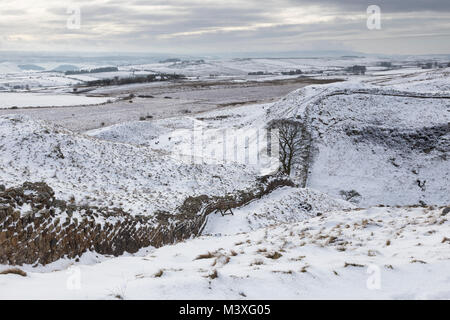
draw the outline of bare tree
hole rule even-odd
[[[304,128],[303,123],[298,121],[286,119],[281,119],[279,120],[274,120],[269,123],[268,128],[271,130],[275,129],[278,130],[278,134],[280,151],[280,160],[282,167],[283,172],[290,176],[293,165],[297,162],[300,157],[302,148],[302,139],[304,135]]]

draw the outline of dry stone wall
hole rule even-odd
[[[151,246],[159,247],[198,235],[204,226],[207,215],[222,207],[237,207],[270,192],[279,186],[293,186],[291,180],[276,178],[259,181],[259,188],[221,197],[200,196],[187,198],[177,212],[157,212],[151,216],[133,216],[119,208],[103,208],[77,205],[66,201],[56,199],[54,191],[47,184],[26,182],[21,187],[11,188],[0,187],[0,264],[20,265],[25,264],[47,264],[64,257],[74,259],[89,250],[104,254],[119,256],[125,252],[135,253],[141,248]]]

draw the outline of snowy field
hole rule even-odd
[[[0,92],[0,109],[12,108],[51,107],[86,105],[93,105],[106,103],[109,98],[97,97],[91,97],[59,94],[27,93]]]
[[[449,233],[449,222],[438,208],[384,208],[357,210],[335,211],[297,223],[283,223],[249,232],[219,237],[206,236],[157,249],[148,249],[150,253],[116,258],[96,257],[91,252],[74,264],[62,261],[46,268],[33,268],[25,265],[26,277],[11,274],[0,276],[0,299],[184,299],[292,299],[450,299],[450,239],[443,236]]]
[[[82,85],[89,81],[118,77],[123,78],[146,75],[155,73],[182,74],[192,79],[197,79],[214,81],[218,80],[253,81],[268,81],[276,79],[296,78],[292,75],[282,74],[301,69],[302,74],[325,77],[347,76],[346,69],[355,65],[362,65],[367,67],[367,74],[377,75],[384,72],[393,73],[408,73],[414,70],[420,70],[419,64],[423,64],[431,61],[445,65],[450,61],[448,56],[397,57],[355,56],[331,57],[275,58],[231,58],[227,59],[211,58],[181,58],[176,61],[155,61],[143,64],[135,63],[136,59],[111,61],[105,57],[105,63],[99,58],[97,63],[73,61],[68,57],[53,61],[33,62],[28,69],[24,65],[24,60],[20,63],[9,61],[0,62],[0,91],[12,91],[15,87],[28,88],[34,90],[52,89],[67,91],[72,85]],[[66,75],[64,71],[81,70],[89,71],[100,67],[115,67],[119,71],[109,72],[74,74]],[[381,63],[392,63],[390,68],[381,65]],[[259,73],[263,74],[255,75],[249,73]]]
[[[66,200],[73,197],[80,203],[102,206],[110,206],[121,207],[133,214],[151,215],[157,210],[173,211],[183,202],[186,197],[205,194],[212,195],[222,195],[238,190],[243,190],[254,185],[257,177],[257,172],[254,167],[231,163],[227,165],[194,165],[177,161],[168,150],[154,150],[148,147],[96,139],[83,134],[78,134],[58,126],[40,121],[36,121],[24,116],[11,115],[0,117],[0,150],[4,153],[0,159],[1,179],[7,186],[15,186],[27,181],[46,181],[56,192],[58,197]]]
[[[238,83],[230,81],[223,81],[219,83],[209,81],[173,83],[163,82],[103,87],[93,90],[88,94],[97,95],[112,101],[104,104],[83,106],[68,106],[57,108],[44,108],[0,109],[0,115],[13,114],[28,115],[34,119],[47,120],[78,132],[110,126],[116,124],[120,125],[125,122],[135,121],[143,117],[151,116],[155,119],[192,115],[198,113],[241,104],[251,104],[275,101],[292,91],[315,82],[314,80],[296,79],[278,82]],[[133,99],[128,98],[130,94],[135,94]],[[46,94],[54,95],[56,94],[47,92]]]

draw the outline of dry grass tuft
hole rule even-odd
[[[300,261],[305,258],[307,257],[305,256],[300,256],[296,258],[291,258],[288,260],[293,261]]]
[[[271,253],[265,256],[268,258],[273,259],[275,260],[280,258],[281,256],[282,258],[282,254],[278,252],[273,252],[275,253]]]
[[[252,266],[258,265],[262,265],[264,264],[263,260],[259,259],[258,259],[254,261],[249,265]]]
[[[327,245],[332,244],[335,242],[336,242],[336,241],[338,238],[334,236],[330,236],[326,242],[325,244]]]
[[[0,272],[0,275],[13,274],[19,275],[23,277],[26,277],[27,275],[27,273],[22,270],[18,268],[11,268]]]
[[[230,258],[229,256],[221,255],[217,257],[213,263],[212,266],[216,266],[219,262],[222,266],[228,264],[230,260]]]
[[[193,260],[207,259],[214,258],[215,256],[215,254],[210,252],[207,252],[209,253],[198,255],[200,256],[198,256]]]
[[[345,268],[350,266],[357,267],[365,267],[364,265],[360,264],[353,263],[349,263],[345,262],[344,267]]]
[[[291,270],[285,271],[279,271],[275,270],[271,272],[276,273],[288,274],[292,274],[295,272]]]
[[[157,273],[154,274],[154,277],[157,278],[161,277],[164,273],[164,270],[160,269]]]
[[[208,278],[213,279],[214,279],[218,278],[218,274],[217,270],[214,270],[209,276],[208,274]]]
[[[427,264],[425,261],[416,259],[414,259],[410,262],[412,263],[416,263]]]

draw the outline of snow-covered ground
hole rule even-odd
[[[76,263],[70,268],[48,272],[44,269],[22,268],[29,273],[26,277],[12,274],[0,275],[0,299],[185,299],[281,299],[450,299],[450,245],[448,216],[442,216],[442,208],[412,208],[376,207],[367,209],[336,211],[295,223],[283,223],[249,232],[220,237],[206,236],[157,249],[150,249],[150,254],[105,259],[95,264]],[[0,270],[8,268],[3,265]]]
[[[431,204],[449,204],[448,185],[450,178],[449,146],[450,136],[450,100],[447,90],[450,79],[442,75],[448,73],[449,68],[436,71],[433,78],[431,72],[427,72],[427,78],[416,82],[414,88],[421,88],[418,92],[408,87],[405,83],[410,83],[410,77],[405,78],[401,74],[395,77],[396,85],[387,86],[355,80],[345,82],[305,87],[290,94],[270,108],[269,117],[273,119],[287,117],[301,119],[308,127],[312,136],[312,152],[308,170],[307,186],[337,197],[343,192],[354,190],[361,195],[359,205],[365,206],[381,204],[400,205],[423,202]],[[436,92],[436,86],[443,88],[443,91]],[[421,72],[411,78],[421,78]]]
[[[92,105],[105,103],[110,99],[102,97],[90,97],[79,95],[50,94],[39,93],[11,92],[0,92],[0,109],[10,108],[14,107],[18,108],[35,107],[56,107],[67,106],[88,105]]]
[[[401,73],[398,69],[395,73],[379,72],[380,78],[376,80],[369,81],[387,89],[393,89],[412,92],[445,94],[450,95],[450,83],[449,79],[450,75],[450,68],[444,68],[437,70],[420,70],[413,72]]]
[[[370,77],[332,84],[308,86],[293,92],[276,103],[240,106],[207,112],[194,117],[207,130],[248,129],[263,129],[271,119],[292,118],[306,122],[312,135],[312,151],[307,186],[324,192],[336,197],[353,190],[360,194],[358,205],[365,206],[382,204],[395,205],[417,204],[423,202],[429,204],[447,204],[449,200],[446,181],[450,180],[449,146],[450,132],[448,125],[450,121],[449,97],[446,91],[436,92],[436,86],[444,88],[449,85],[449,78],[444,76],[449,68],[435,71],[435,78],[429,70],[428,76],[414,85],[422,89],[417,92],[403,85],[412,78],[421,78],[424,71],[418,71],[415,76],[405,78],[402,74],[388,77],[397,83],[391,87],[367,82]],[[146,145],[159,150],[175,150],[180,140],[171,140],[174,130],[192,129],[193,117],[176,117],[142,123],[135,121],[91,131],[87,134],[103,139],[120,142]],[[220,148],[222,142],[214,141],[215,148]],[[183,142],[189,141],[190,136],[186,135]]]

